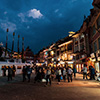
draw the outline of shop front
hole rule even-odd
[[[100,55],[98,51],[96,52],[98,53],[92,53],[90,59],[90,63],[91,61],[90,65],[92,65],[95,69],[98,74],[100,71],[100,59],[99,55]]]
[[[84,64],[76,64],[76,69],[78,73],[81,73],[83,68]]]

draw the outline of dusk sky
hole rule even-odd
[[[17,41],[18,33],[20,36],[20,52],[21,50],[21,38],[24,37],[25,39],[25,48],[28,46],[32,49],[34,53],[36,53],[41,49],[57,41],[58,40],[67,36],[69,31],[78,31],[80,28],[82,24],[84,17],[84,15],[88,16],[90,13],[90,9],[92,9],[92,4],[93,0],[0,0],[0,42],[3,42],[5,47],[6,35],[6,29],[9,28],[8,43],[8,47],[11,48],[12,38],[12,33],[15,32],[15,46],[14,50],[17,50]]]

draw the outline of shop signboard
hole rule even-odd
[[[95,58],[95,53],[92,53],[91,56],[91,58]]]
[[[98,57],[98,61],[100,61],[100,57]]]

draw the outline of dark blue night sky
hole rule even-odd
[[[20,48],[21,46],[21,38],[24,37],[25,39],[25,48],[28,46],[36,53],[41,49],[62,38],[67,36],[69,31],[75,31],[79,30],[82,24],[84,17],[84,15],[88,16],[90,13],[90,9],[92,8],[92,4],[93,0],[0,0],[0,42],[3,42],[5,46],[6,34],[6,29],[9,28],[9,38],[8,36],[9,41],[8,46],[9,44],[9,48],[11,48],[12,38],[12,33],[15,32],[15,46],[14,50],[18,49],[17,48],[17,40],[18,34],[21,36],[20,41]],[[21,51],[21,48],[20,49]]]

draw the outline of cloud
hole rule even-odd
[[[30,10],[25,13],[20,13],[19,12],[18,17],[20,17],[22,22],[29,22],[30,21],[29,18],[32,17],[34,19],[38,19],[42,17],[43,16],[40,11],[41,10],[34,9],[32,9]]]
[[[8,27],[9,31],[10,32],[14,32],[17,28],[16,29],[16,24],[13,23],[5,20],[0,20],[0,25],[2,30],[3,29],[5,32]]]
[[[22,22],[27,22],[27,18],[26,20],[25,15],[24,13],[20,13],[19,12],[18,17],[20,17]]]
[[[40,11],[40,10],[35,9],[31,9],[28,14],[28,16],[34,18],[32,19],[41,18],[43,16]]]

